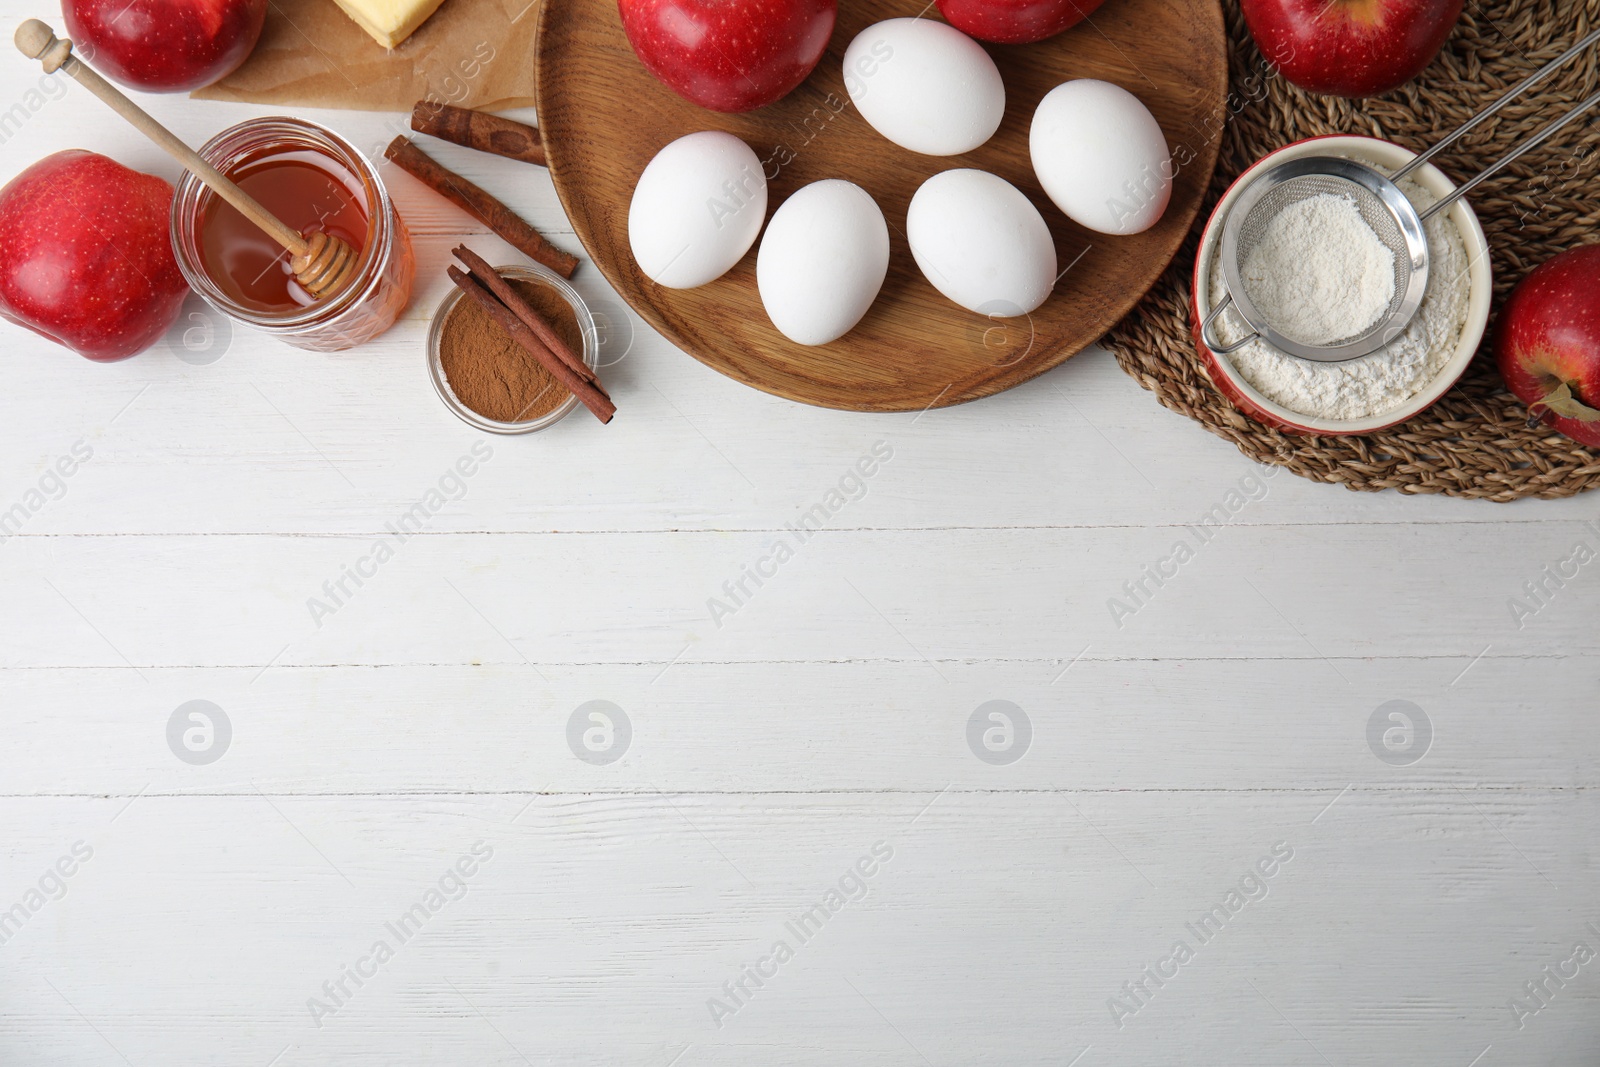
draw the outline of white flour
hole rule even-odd
[[[1394,295],[1394,254],[1363,219],[1353,199],[1326,193],[1294,202],[1272,218],[1242,266],[1243,281],[1252,302],[1274,330],[1298,342],[1316,345],[1332,344],[1368,330],[1386,311]]]
[[[1429,283],[1420,308],[1403,334],[1390,345],[1366,357],[1341,363],[1319,363],[1292,357],[1260,341],[1253,341],[1226,357],[1239,374],[1265,397],[1292,411],[1317,418],[1349,420],[1378,415],[1398,407],[1433,381],[1453,353],[1468,316],[1469,264],[1463,238],[1445,211],[1425,223],[1431,258]],[[1223,342],[1235,341],[1247,332],[1233,313],[1223,312],[1216,329]],[[1410,180],[1400,182],[1402,190],[1421,209],[1437,199]],[[1225,284],[1214,259],[1210,277],[1210,300],[1213,307],[1225,296]],[[1341,322],[1340,330],[1351,334],[1360,328]]]

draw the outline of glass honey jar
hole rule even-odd
[[[321,230],[348,242],[360,255],[354,277],[345,287],[321,300],[314,299],[293,277],[288,253],[189,173],[178,184],[171,215],[172,245],[180,269],[195,292],[225,315],[301,348],[319,351],[342,351],[370,341],[392,326],[410,298],[416,264],[407,230],[373,165],[347,140],[317,124],[286,116],[249,120],[221,132],[199,150],[199,154],[290,227],[307,235]]]

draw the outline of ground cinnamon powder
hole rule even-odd
[[[552,412],[573,394],[528,353],[473,299],[458,300],[445,319],[440,338],[440,362],[450,389],[465,406],[491,420],[511,423],[535,420]],[[574,310],[562,295],[546,285],[522,279],[506,280],[552,328],[574,353],[583,353],[583,331]]]

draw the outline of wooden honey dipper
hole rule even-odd
[[[58,38],[48,24],[29,18],[18,27],[14,40],[21,53],[40,61],[46,74],[63,69],[177,160],[196,177],[291,254],[290,266],[298,283],[319,301],[340,290],[353,276],[359,256],[347,241],[320,231],[306,237],[290,228],[94,71],[71,54],[72,42]]]

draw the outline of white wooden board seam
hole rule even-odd
[[[427,529],[408,534],[409,538],[427,539],[448,538],[642,536],[748,534],[783,534],[790,528],[783,524],[715,525],[717,526],[542,528],[495,528]],[[1161,522],[897,525],[828,526],[811,532],[812,538],[864,534],[1015,533],[1081,531],[1185,531],[1195,528],[1200,522]],[[343,540],[370,538],[387,532],[381,526],[369,529],[323,530],[20,531],[6,536],[0,542],[10,541],[154,539],[199,539],[251,538]],[[1244,528],[1266,530],[1417,527],[1431,531],[1443,527],[1474,527],[1513,528],[1519,531],[1546,526],[1570,525],[1584,531],[1600,521],[1599,512],[1595,519],[1560,517],[1503,520],[1491,519],[1275,521],[1231,520],[1218,529]]]
[[[1009,796],[1032,795],[1067,797],[1083,795],[1118,796],[1126,794],[1247,796],[1390,795],[1442,794],[1578,794],[1597,791],[1599,787],[1587,785],[1523,784],[1508,785],[1419,782],[1405,785],[1367,785],[1287,787],[1262,786],[1036,787],[893,787],[871,788],[854,787],[775,789],[624,788],[608,789],[403,789],[318,791],[314,790],[255,789],[21,792],[0,792],[0,799],[72,799],[76,800],[159,799],[200,800],[211,798],[281,797],[295,799],[383,798],[432,799],[496,797],[529,798],[542,797],[614,799],[618,798],[711,797],[759,798],[764,797],[848,797]]]
[[[1056,667],[1070,661],[1087,664],[1147,663],[1172,665],[1218,663],[1421,663],[1472,660],[1478,662],[1535,662],[1596,658],[1561,653],[1480,655],[1465,652],[1455,655],[1422,654],[1410,655],[1303,655],[1212,656],[1188,654],[1170,657],[1140,656],[1095,656],[1043,658],[952,657],[948,656],[816,659],[738,658],[709,659],[577,660],[542,659],[534,661],[536,667],[562,669],[654,667],[673,663],[673,669],[763,666],[810,666],[823,667],[865,665],[913,666],[931,663],[947,665]],[[259,670],[270,667],[274,673],[341,670],[379,670],[493,668],[533,669],[524,659],[480,659],[456,661],[354,662],[261,662],[182,664],[161,663],[47,664],[0,666],[0,678],[8,672],[97,671],[132,672],[178,672]]]

